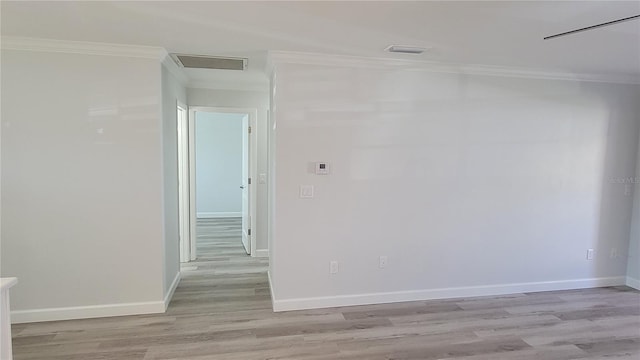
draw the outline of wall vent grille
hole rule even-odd
[[[174,59],[181,67],[188,68],[214,69],[225,70],[245,70],[247,65],[247,58],[216,57],[210,56],[193,55],[171,54]]]

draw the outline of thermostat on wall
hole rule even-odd
[[[315,167],[315,171],[316,175],[328,175],[329,173],[329,164],[326,162],[316,162]]]

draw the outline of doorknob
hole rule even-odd
[[[240,188],[242,189],[246,188],[245,187],[241,185]]]

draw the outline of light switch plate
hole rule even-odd
[[[300,185],[300,198],[313,198],[314,196],[314,186],[312,185]]]
[[[386,256],[380,256],[379,259],[379,268],[382,269],[386,268],[388,260],[388,257]]]

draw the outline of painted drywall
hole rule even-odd
[[[195,145],[196,177],[196,211],[198,217],[220,217],[241,216],[242,210],[242,191],[240,187],[243,183],[242,176],[242,158],[243,154],[242,133],[244,115],[238,114],[202,112],[198,110],[195,114]]]
[[[277,124],[275,142],[275,207],[273,229],[271,274],[276,310],[439,297],[462,296],[622,283],[626,272],[626,258],[632,202],[621,187],[606,180],[611,177],[626,177],[634,175],[638,133],[638,86],[586,82],[431,72],[417,68],[405,70],[377,64],[313,65],[293,64],[275,59],[273,115]],[[313,162],[329,161],[332,174],[321,176],[313,174]],[[299,186],[314,185],[315,198],[299,198]],[[329,261],[339,261],[339,273],[329,274]],[[595,260],[585,259],[588,248],[595,248]],[[388,256],[386,268],[379,268],[379,256]],[[609,258],[612,247],[626,256]]]
[[[163,206],[160,96],[161,81],[158,59],[6,50],[2,49],[2,162],[2,250],[1,275],[19,277],[19,286],[12,288],[12,321],[90,316],[163,310]]]
[[[188,101],[190,106],[226,107],[245,108],[253,108],[257,109],[256,130],[251,132],[257,136],[257,153],[258,157],[257,166],[257,170],[258,174],[264,174],[268,177],[268,170],[267,157],[268,153],[267,130],[267,114],[269,107],[269,93],[266,87],[263,92],[257,91],[229,90],[189,88],[187,90]],[[267,204],[268,200],[267,195],[267,183],[260,183],[258,180],[256,188],[256,216],[257,218],[255,226],[252,231],[256,236],[256,248],[259,254],[265,253],[268,248],[267,239]]]
[[[177,111],[178,101],[185,107],[187,102],[186,95],[186,89],[166,66],[172,66],[164,64],[161,67],[162,101],[162,154],[164,202],[163,200],[164,218],[164,286],[163,290],[164,298],[168,299],[170,294],[175,288],[180,269],[179,227],[178,186],[178,164],[177,141]]]
[[[269,180],[267,189],[268,203],[267,221],[268,225],[267,232],[267,239],[269,259],[269,263],[268,278],[270,287],[272,302],[275,298],[273,291],[274,286],[272,283],[271,273],[273,272],[273,264],[277,261],[274,253],[272,244],[274,240],[275,218],[275,210],[276,188],[275,184],[276,166],[276,154],[277,132],[276,119],[274,109],[271,105],[269,109],[267,136],[267,151],[268,149],[267,163],[269,175]],[[275,99],[275,73],[272,68],[269,74],[270,87],[269,96],[269,103],[274,105]]]
[[[627,285],[632,286],[637,289],[640,289],[640,187],[640,145],[638,149],[635,178],[614,179],[620,188],[626,186],[629,188],[633,189],[633,211],[632,220],[629,243],[627,274]]]

